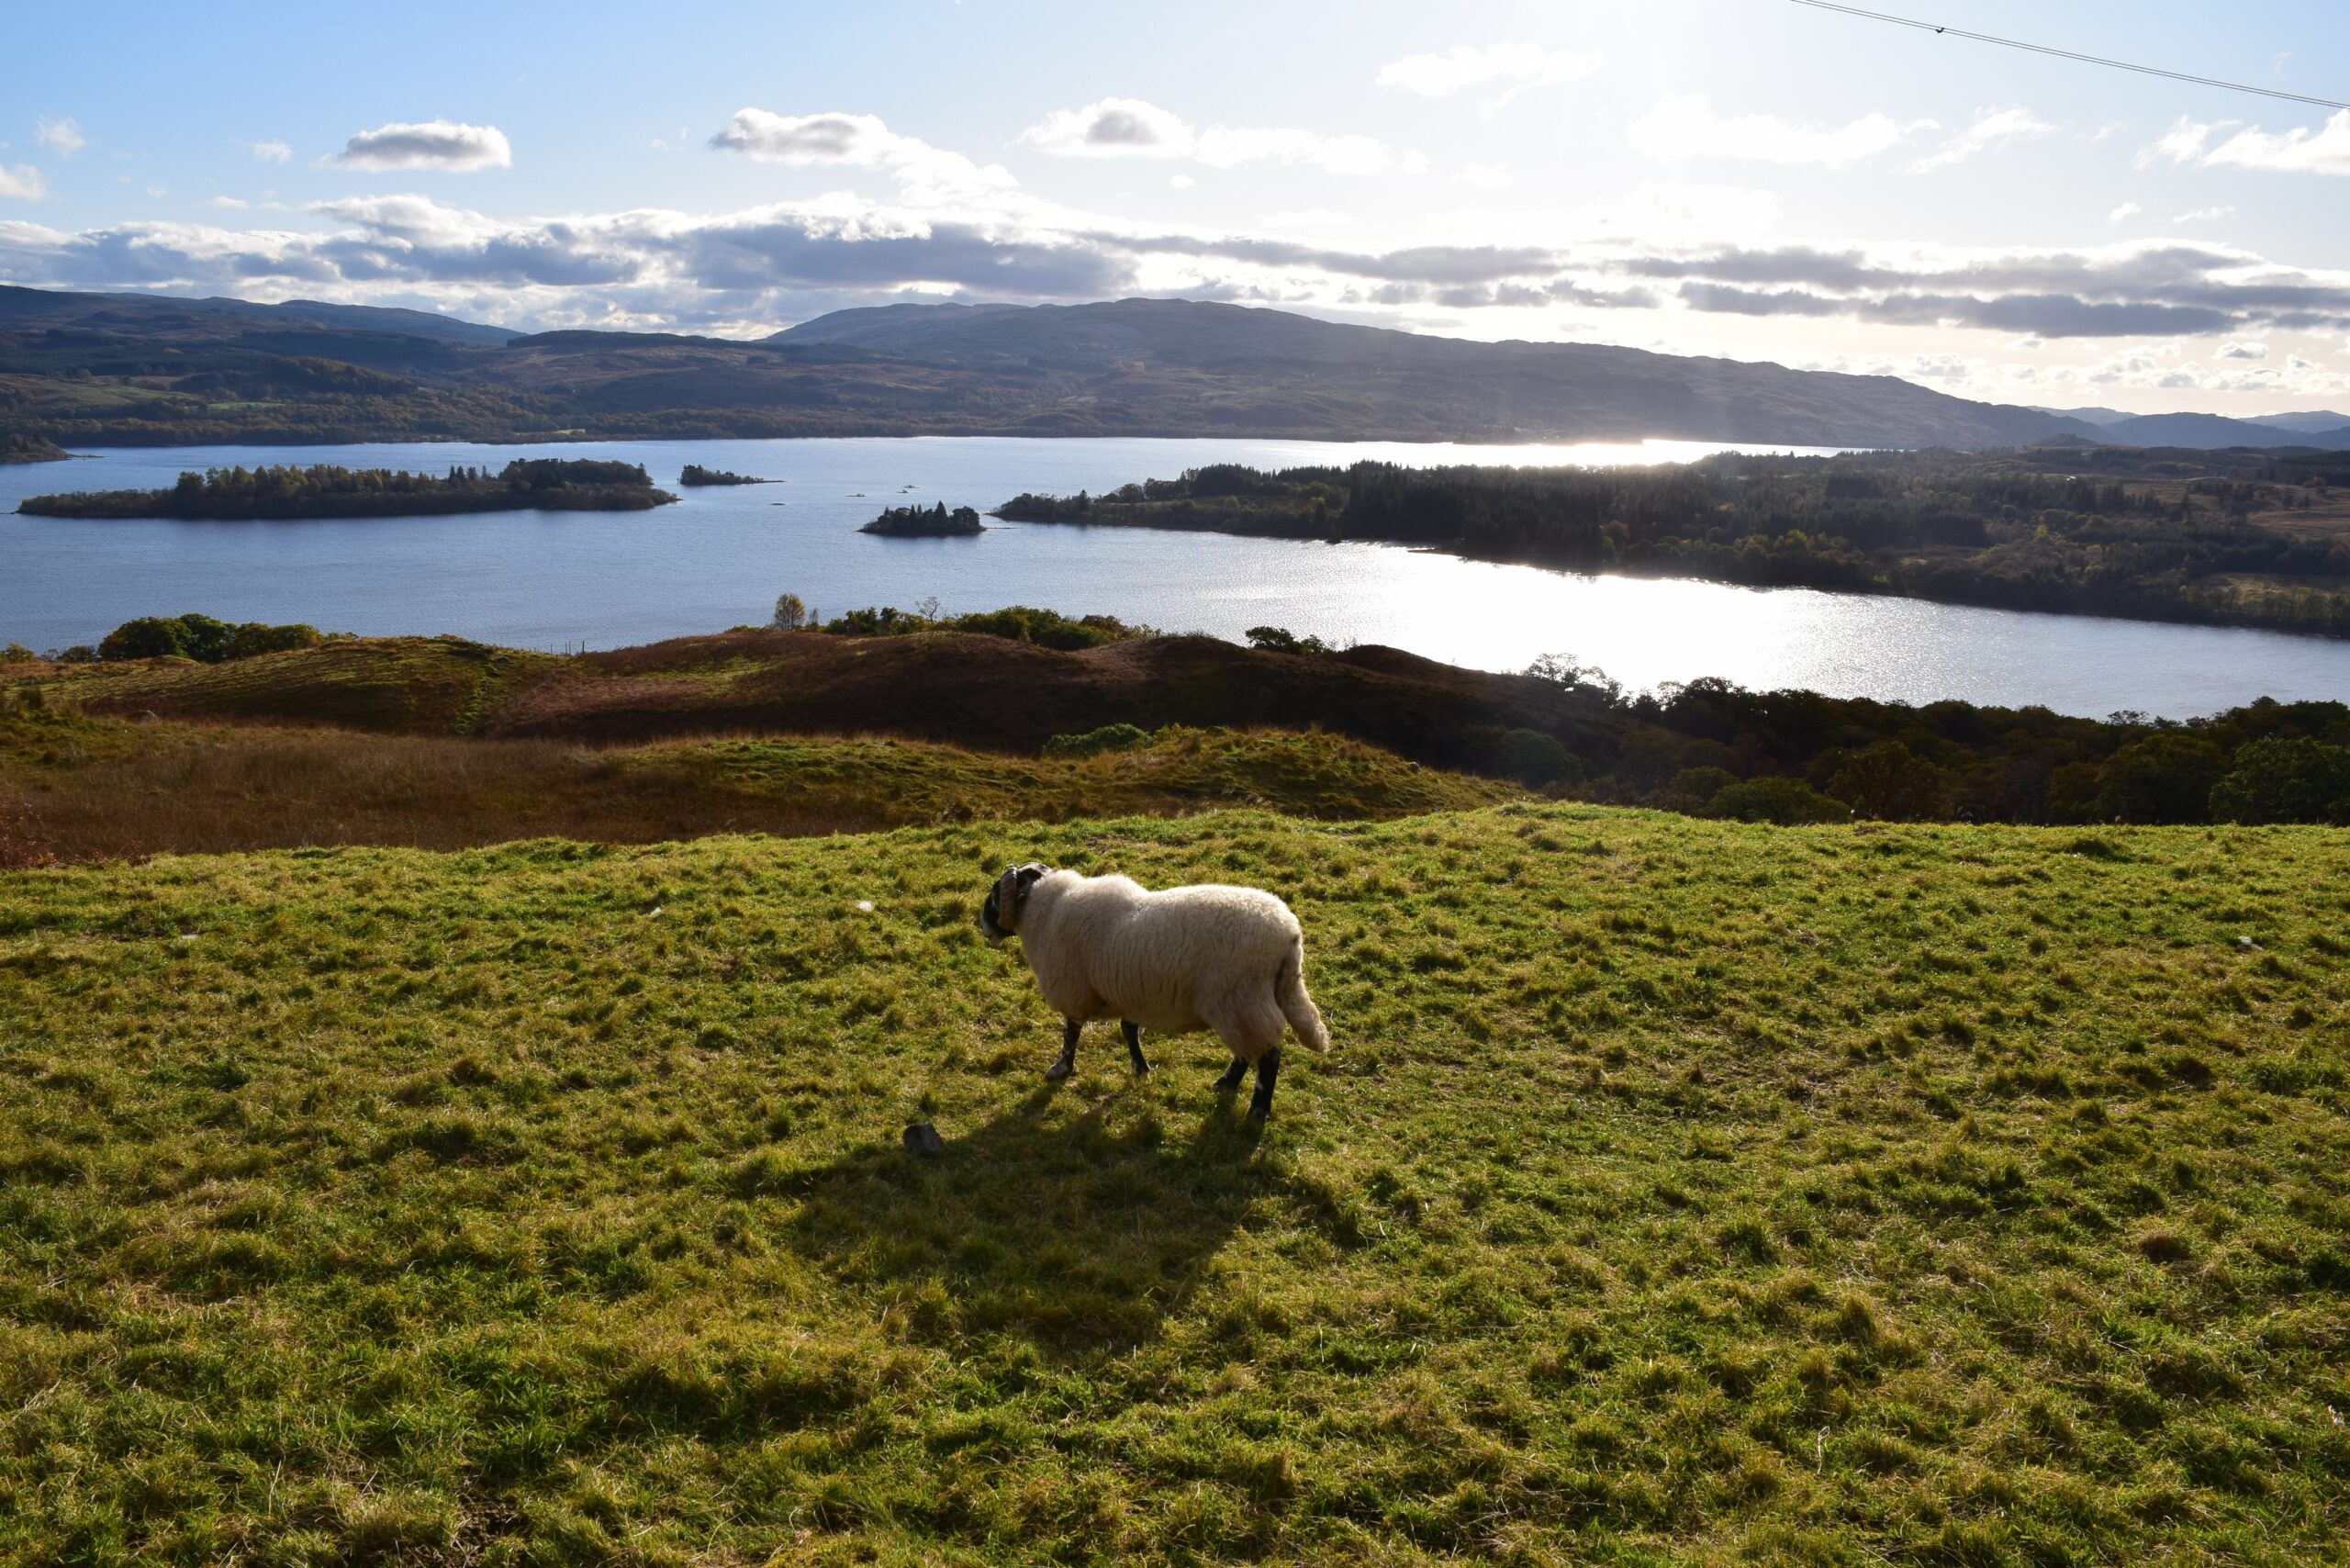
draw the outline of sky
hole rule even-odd
[[[0,282],[399,305],[522,328],[597,327],[755,337],[838,308],[909,301],[1062,303],[1142,295],[1214,299],[1460,337],[1604,343],[1885,375],[1988,401],[2250,416],[2350,406],[2350,113],[2022,52],[1774,0],[1617,3],[1090,6],[940,0],[814,5],[62,5],[0,1]],[[2350,101],[2350,6],[2340,0],[1886,1],[1903,16],[2317,97]]]

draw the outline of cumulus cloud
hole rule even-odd
[[[2142,213],[2144,209],[2141,204],[2134,202],[2124,202],[2112,209],[2108,215],[2108,220],[2111,222],[2120,222]]]
[[[711,149],[739,152],[757,160],[797,165],[840,164],[883,172],[933,201],[1012,190],[1017,181],[999,165],[979,166],[965,156],[890,130],[878,117],[837,111],[787,117],[754,106],[737,110],[707,143]]]
[[[1530,43],[1481,45],[1458,45],[1444,52],[1416,54],[1390,62],[1376,74],[1376,85],[1399,88],[1425,97],[1443,97],[1483,86],[1506,85],[1502,103],[1528,89],[1582,79],[1595,72],[1602,59],[1598,53],[1549,49]]]
[[[2275,172],[2350,175],[2350,109],[2332,115],[2316,131],[2302,126],[2274,135],[2253,126],[2230,131],[2242,122],[2225,120],[2201,124],[2183,116],[2163,137],[2141,150],[2137,160],[2141,168],[2165,158],[2173,162],[2205,167],[2234,167]]]
[[[2236,209],[2233,206],[2209,206],[2176,215],[2172,220],[2176,223],[2182,223],[2214,220],[2233,215]]]
[[[1480,189],[1490,190],[1505,188],[1513,183],[1506,166],[1495,163],[1471,162],[1462,166],[1454,177],[1457,182]]]
[[[1876,112],[1838,128],[1796,124],[1765,114],[1719,117],[1702,96],[1684,95],[1664,98],[1628,129],[1633,146],[1666,162],[1712,157],[1841,168],[1856,164],[1922,131],[1936,129],[1934,120],[1900,122]]]
[[[0,199],[39,201],[47,196],[48,193],[39,172],[31,165],[0,165]]]
[[[2039,119],[2020,106],[1999,109],[1977,111],[1972,123],[1931,153],[1911,163],[1911,172],[1924,173],[1959,163],[1985,151],[2001,149],[2020,141],[2039,140],[2056,133],[2060,127]]]
[[[1138,99],[1105,98],[1078,108],[1054,111],[1022,135],[1022,143],[1053,155],[1102,158],[1135,157],[1192,160],[1217,168],[1260,162],[1312,166],[1337,174],[1367,175],[1415,171],[1426,165],[1417,155],[1397,153],[1377,140],[1360,135],[1331,135],[1291,128],[1194,128],[1172,112]]]
[[[281,140],[260,140],[246,143],[255,162],[283,165],[288,162],[294,154],[290,144]]]
[[[2254,361],[2265,360],[2269,354],[2268,345],[2264,342],[2253,340],[2238,340],[2222,345],[2218,352],[2219,357],[2225,359]]]
[[[43,118],[37,122],[36,138],[38,142],[51,149],[62,157],[69,157],[87,144],[86,140],[75,120],[70,118]]]
[[[512,165],[511,148],[506,137],[498,129],[438,119],[427,122],[387,124],[353,135],[333,161],[347,167],[374,171],[424,169],[461,172]]]

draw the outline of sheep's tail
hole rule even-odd
[[[1323,1018],[1308,992],[1303,978],[1303,937],[1293,937],[1289,953],[1277,974],[1274,999],[1301,1044],[1316,1054],[1327,1053],[1331,1042]]]

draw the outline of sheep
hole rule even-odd
[[[1303,980],[1303,934],[1294,914],[1277,896],[1252,888],[1200,884],[1150,892],[1125,876],[1088,877],[1031,862],[1011,868],[992,886],[979,915],[979,929],[992,946],[1015,935],[1046,1002],[1064,1016],[1063,1047],[1045,1077],[1057,1082],[1072,1073],[1080,1027],[1088,1019],[1118,1016],[1136,1075],[1150,1071],[1138,1040],[1141,1028],[1169,1034],[1209,1028],[1233,1054],[1230,1067],[1214,1085],[1220,1094],[1235,1092],[1252,1063],[1256,1075],[1248,1118],[1261,1125],[1270,1113],[1285,1027],[1315,1054],[1328,1050],[1329,1035]]]

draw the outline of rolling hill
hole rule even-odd
[[[1141,298],[1072,307],[902,306],[838,312],[755,342],[663,333],[568,331],[520,334],[420,312],[296,301],[281,305],[0,288],[0,431],[67,442],[163,444],[210,442],[934,434],[1135,435],[1493,441],[1674,438],[1796,444],[2003,447],[2063,434],[2095,437],[2095,427],[2029,409],[1969,402],[1900,381],[1588,344],[1471,342],[1218,304]]]

